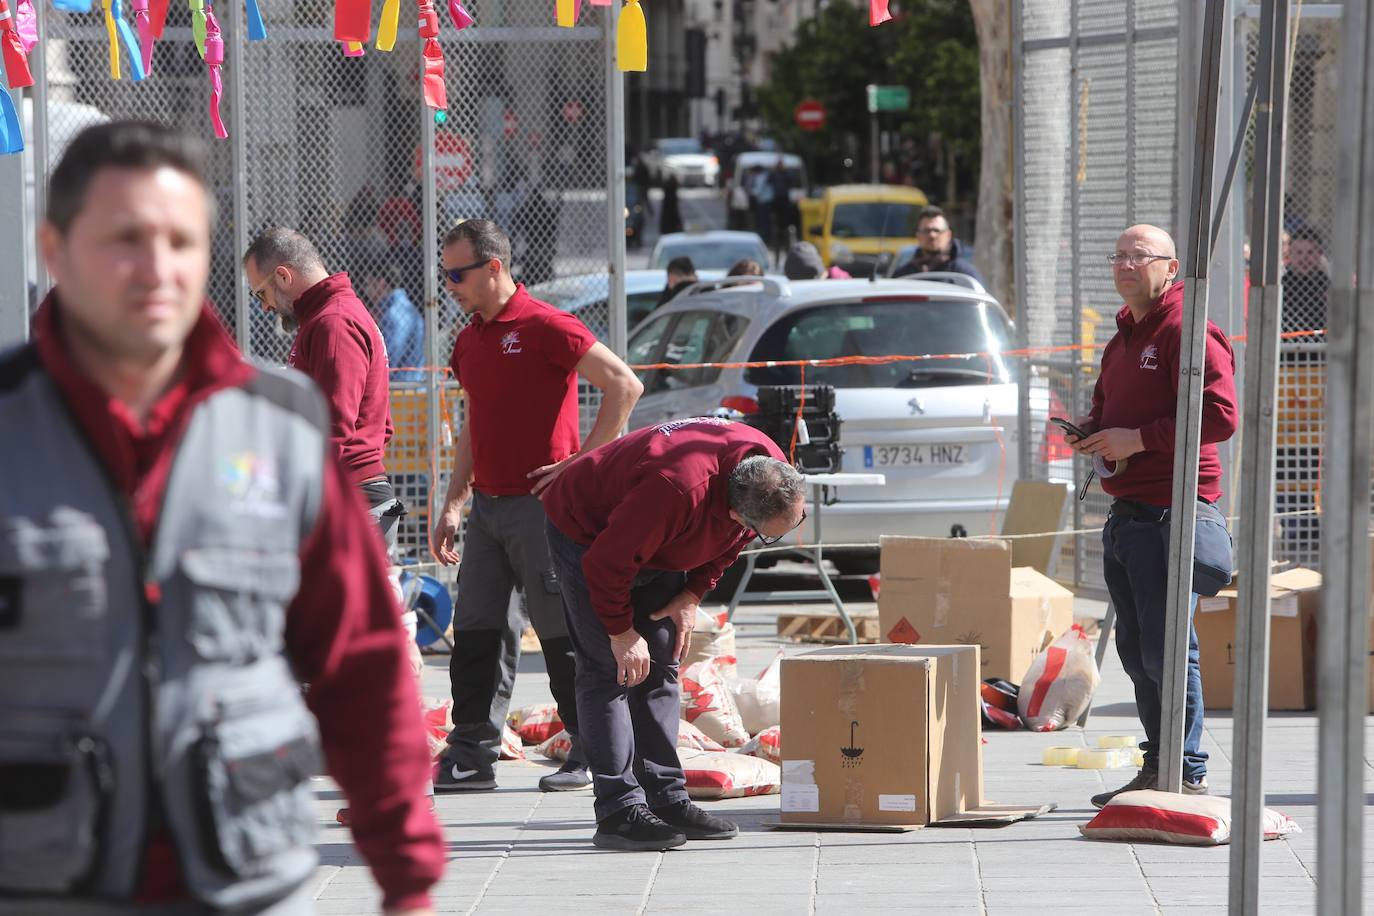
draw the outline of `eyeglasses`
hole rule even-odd
[[[807,514],[804,509],[801,516],[796,524],[791,527],[788,531],[781,535],[771,537],[763,535],[759,530],[759,526],[751,522],[749,524],[759,542],[765,546],[770,546],[777,543],[801,526],[807,520]]]
[[[1159,260],[1172,260],[1171,256],[1156,254],[1131,254],[1115,253],[1106,256],[1109,263],[1114,266],[1125,265],[1134,268],[1140,268],[1151,262]]]
[[[943,227],[927,227],[918,229],[918,235],[938,235],[943,233],[949,231],[949,226]]]
[[[491,259],[484,259],[462,267],[448,269],[444,268],[440,268],[440,275],[441,281],[445,279],[456,285],[461,283],[464,272],[484,266],[489,263]]]
[[[257,289],[249,289],[250,300],[254,303],[261,307],[265,304],[265,290],[271,281],[270,277]]]

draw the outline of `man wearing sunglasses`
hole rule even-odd
[[[982,283],[983,279],[971,261],[965,244],[955,237],[943,210],[935,205],[923,208],[918,217],[917,228],[918,247],[911,260],[899,266],[893,275],[899,277],[935,271],[963,273]]]
[[[1109,476],[1099,470],[1103,490],[1114,498],[1103,534],[1103,575],[1116,615],[1116,643],[1121,662],[1134,686],[1138,714],[1145,732],[1143,768],[1127,785],[1092,796],[1092,805],[1101,808],[1120,792],[1155,788],[1158,777],[1168,578],[1168,558],[1184,291],[1176,279],[1180,265],[1172,238],[1161,228],[1136,224],[1121,234],[1114,252],[1108,255],[1116,288],[1124,303],[1116,318],[1118,330],[1104,350],[1089,416],[1077,422],[1085,437],[1066,436],[1076,450],[1113,472]],[[1197,562],[1230,580],[1231,544],[1223,516],[1212,506],[1221,496],[1221,465],[1216,444],[1232,437],[1237,427],[1234,355],[1226,335],[1211,321],[1207,323],[1195,542]],[[1199,747],[1204,725],[1198,641],[1190,619],[1197,600],[1194,594],[1189,617],[1182,793],[1205,794],[1207,753]],[[1214,596],[1221,585],[1194,571],[1194,592]]]
[[[579,721],[584,748],[595,780],[596,847],[623,850],[662,850],[688,841],[735,837],[737,827],[690,804],[676,747],[679,715],[678,664],[687,651],[699,603],[745,546],[757,537],[772,544],[804,521],[805,482],[769,437],[750,426],[716,418],[693,418],[641,429],[579,458],[546,490],[547,535],[576,652]]]
[[[454,727],[436,774],[436,791],[494,790],[495,769],[518,660],[523,615],[509,613],[513,589],[520,589],[540,643],[559,715],[575,742],[565,767],[539,780],[543,791],[583,790],[591,784],[579,739],[574,659],[556,576],[548,556],[542,493],[578,453],[614,440],[643,390],[637,376],[575,317],[531,297],[510,275],[511,245],[507,236],[489,220],[468,220],[454,227],[443,240],[442,261],[446,289],[471,321],[457,335],[450,365],[465,397],[464,423],[455,443],[455,459],[444,505],[433,532],[433,555],[445,566],[461,562],[454,623],[455,645],[450,666]],[[578,377],[601,391],[597,419],[584,444],[579,442]],[[469,497],[472,501],[460,560],[456,543]]]

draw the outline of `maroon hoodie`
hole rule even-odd
[[[641,569],[687,571],[686,589],[702,598],[756,534],[731,519],[727,487],[729,475],[744,458],[759,454],[786,461],[776,444],[760,431],[740,423],[711,418],[694,418],[644,428],[589,452],[569,464],[547,489],[542,500],[550,522],[569,539],[588,547],[582,563],[593,607],[613,636],[633,627],[630,587]]]
[[[386,348],[376,322],[353,290],[346,272],[326,277],[306,291],[293,303],[299,329],[288,358],[288,365],[307,374],[323,392],[331,407],[330,442],[350,479],[354,484],[385,475],[383,453],[392,435]]]
[[[1117,313],[1118,332],[1104,349],[1090,415],[1094,432],[1115,427],[1139,429],[1145,450],[1129,457],[1124,473],[1100,480],[1104,491],[1111,496],[1157,506],[1171,505],[1184,292],[1182,283],[1174,282],[1138,324],[1127,306]],[[1221,465],[1216,443],[1228,440],[1238,428],[1234,354],[1226,335],[1208,320],[1199,463],[1198,495],[1213,503],[1221,496]]]

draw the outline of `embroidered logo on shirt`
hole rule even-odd
[[[517,331],[511,331],[503,336],[501,339],[502,352],[508,355],[521,353],[522,349]]]
[[[726,426],[731,425],[733,421],[720,418],[704,417],[671,421],[654,427],[655,430],[666,437],[670,437],[676,431],[685,427],[695,425],[707,425]]]
[[[1157,346],[1152,344],[1147,346],[1142,352],[1140,364],[1140,369],[1157,370],[1158,367],[1157,362],[1158,350]]]
[[[233,511],[255,516],[276,518],[285,517],[286,508],[281,501],[281,489],[274,462],[250,451],[219,458],[217,468],[219,485],[231,496],[229,508]]]

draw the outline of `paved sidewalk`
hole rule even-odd
[[[772,831],[763,826],[778,819],[777,796],[708,803],[711,811],[739,820],[743,832],[734,842],[698,843],[665,853],[618,853],[593,850],[590,793],[542,794],[535,782],[552,767],[530,749],[531,761],[499,764],[497,792],[439,796],[438,807],[451,848],[447,874],[435,890],[436,911],[487,914],[577,913],[583,906],[599,914],[688,914],[720,909],[752,914],[840,914],[904,912],[1030,916],[1037,914],[1200,914],[1226,912],[1229,846],[1205,849],[1086,841],[1077,830],[1092,814],[1088,796],[1131,778],[1132,770],[1094,771],[1041,767],[1041,748],[1053,744],[1094,744],[1099,734],[1140,734],[1129,683],[1110,650],[1090,727],[1055,733],[988,732],[985,750],[985,790],[990,799],[1007,803],[1058,802],[1058,810],[1043,818],[998,829],[929,828],[898,835]],[[1312,714],[1278,714],[1268,722],[1265,770],[1270,805],[1298,819],[1304,834],[1263,845],[1262,912],[1279,914],[1315,913],[1316,717]],[[315,880],[319,914],[377,913],[380,895],[343,829],[333,823],[339,793],[320,783],[321,864]],[[737,617],[740,672],[752,677],[776,652],[775,605],[743,607]],[[1230,793],[1231,719],[1222,713],[1208,717],[1204,748],[1211,754],[1210,781],[1213,794]],[[515,704],[549,700],[540,655],[522,658]],[[431,696],[447,695],[447,657],[428,656],[424,690]],[[1374,912],[1374,839],[1366,829],[1365,910]],[[1079,601],[1079,614],[1101,614],[1101,604]],[[787,644],[789,655],[811,647]]]

